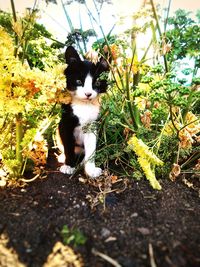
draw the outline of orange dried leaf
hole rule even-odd
[[[118,179],[118,176],[114,175],[111,176],[111,181],[112,183],[116,183]]]
[[[174,163],[171,171],[169,175],[170,179],[173,181],[175,181],[178,176],[179,176],[181,172],[181,168],[180,165],[179,165],[175,163]]]

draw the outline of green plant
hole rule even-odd
[[[45,160],[40,160],[40,158],[47,156],[47,147],[43,135],[45,131],[52,121],[54,113],[53,111],[55,104],[57,95],[65,86],[65,78],[63,73],[64,67],[57,59],[55,67],[55,60],[51,60],[50,53],[46,58],[48,59],[44,63],[42,68],[32,68],[27,63],[27,49],[29,45],[29,39],[35,23],[35,16],[31,13],[24,18],[17,18],[13,1],[11,1],[13,9],[13,33],[9,34],[6,28],[0,27],[0,41],[1,45],[0,54],[0,68],[2,76],[0,83],[0,92],[1,96],[0,103],[0,149],[1,167],[5,169],[8,178],[11,177],[17,179],[23,176],[30,158],[37,167],[41,162],[45,163]],[[39,151],[39,146],[42,151],[40,156],[33,154]]]
[[[65,3],[61,0],[62,6],[70,29],[70,33],[68,34],[67,39],[65,43],[67,46],[72,45],[77,46],[78,50],[79,50],[80,54],[84,55],[87,51],[87,42],[88,42],[90,37],[95,37],[96,35],[95,31],[92,29],[90,29],[84,30],[83,27],[80,12],[79,15],[80,29],[75,28],[69,15],[67,10],[66,5],[71,4],[71,2],[67,3]],[[80,6],[82,4],[85,4],[85,1],[78,1],[78,0],[75,2],[79,2]]]
[[[27,12],[24,17],[16,17],[16,21],[13,23],[13,15],[6,12],[0,11],[0,24],[9,35],[17,42],[15,52],[14,52],[22,62],[28,61],[28,63],[31,68],[36,67],[43,70],[47,64],[52,64],[52,62],[56,62],[57,58],[59,55],[59,50],[54,48],[58,44],[63,48],[64,44],[54,40],[52,35],[48,32],[44,26],[39,24],[36,22],[37,16],[37,10],[33,10],[32,12]],[[52,41],[51,45],[47,44],[47,39]]]
[[[87,239],[83,233],[77,229],[68,229],[70,228],[66,225],[64,225],[61,231],[61,236],[65,245],[71,245],[71,244],[76,247],[82,245],[84,245],[86,243]]]
[[[122,176],[140,177],[143,173],[155,189],[161,189],[161,184],[155,177],[161,178],[170,174],[171,179],[175,179],[183,170],[194,172],[198,170],[200,124],[199,119],[199,51],[199,13],[197,13],[197,21],[189,17],[189,13],[182,10],[177,11],[173,17],[169,17],[171,0],[169,3],[163,27],[161,27],[162,17],[159,9],[152,0],[143,5],[140,11],[133,15],[133,24],[119,35],[113,34],[114,25],[107,34],[101,25],[100,14],[104,1],[92,1],[96,11],[95,17],[87,5],[87,1],[79,1],[89,15],[92,29],[83,29],[81,18],[79,29],[75,29],[63,0],[62,4],[70,29],[66,43],[75,44],[82,54],[94,60],[92,52],[85,55],[88,41],[91,36],[97,36],[92,48],[100,55],[106,58],[110,66],[110,73],[107,79],[109,83],[108,93],[102,98],[102,112],[99,127],[99,148],[97,152],[97,160],[106,167],[114,166],[114,169],[123,172]],[[5,165],[9,166],[14,176],[21,176],[30,154],[30,145],[34,143],[35,137],[42,134],[50,122],[46,120],[48,113],[53,114],[52,110],[57,97],[65,85],[65,81],[62,72],[62,66],[55,68],[55,59],[58,60],[58,50],[46,46],[42,39],[34,44],[31,33],[48,35],[49,39],[54,39],[35,23],[36,16],[35,12],[29,14],[24,18],[17,18],[13,8],[14,24],[13,27],[9,16],[0,14],[0,24],[7,28],[10,36],[0,27],[1,44],[0,55],[1,59],[0,68],[3,77],[0,83],[0,142],[1,156]],[[101,33],[100,39],[94,31],[97,26]],[[139,38],[145,38],[149,36],[141,47]],[[41,47],[43,52],[37,51],[37,45]],[[58,45],[63,47],[63,43],[57,42]],[[30,66],[25,65],[27,60]],[[8,142],[10,147],[5,148]],[[38,57],[42,58],[41,63]]]
[[[133,170],[138,167],[131,151],[126,149],[126,140],[133,136],[129,142],[135,138],[148,145],[142,154],[147,153],[149,149],[154,156],[158,156],[163,160],[164,164],[163,168],[153,166],[148,158],[145,162],[140,159],[140,151],[136,149],[135,144],[132,148],[138,158],[139,165],[144,172],[147,178],[151,177],[150,182],[154,188],[159,189],[161,188],[157,181],[147,172],[155,173],[161,177],[172,169],[173,164],[179,165],[184,159],[181,155],[192,155],[191,160],[186,160],[187,164],[181,164],[185,167],[191,161],[195,162],[198,155],[192,151],[196,149],[193,145],[198,137],[200,129],[198,112],[199,94],[198,72],[199,56],[198,42],[199,34],[192,40],[192,31],[198,32],[197,25],[194,21],[188,18],[184,22],[183,29],[175,26],[181,26],[180,19],[184,19],[187,14],[182,11],[176,13],[180,15],[175,19],[167,17],[165,21],[165,31],[161,32],[160,21],[157,9],[152,0],[142,10],[135,15],[134,27],[125,31],[123,35],[110,39],[103,32],[104,38],[104,42],[100,41],[99,46],[96,43],[94,47],[99,48],[103,55],[108,55],[112,58],[111,69],[111,86],[107,96],[103,102],[103,114],[106,114],[106,119],[103,115],[102,121],[104,122],[103,129],[100,133],[105,147],[100,146],[100,155],[106,155],[107,162],[115,156],[116,162],[123,162],[130,167],[130,163],[133,162]],[[151,37],[147,46],[140,57],[137,41],[137,36],[141,34],[145,34],[151,30]],[[194,72],[186,66],[182,68],[182,74],[186,75],[184,78],[178,77],[182,75],[177,67],[181,59],[188,56],[194,61]],[[177,46],[173,47],[173,40],[174,34],[173,30],[167,30],[168,23],[174,26],[174,31],[178,32],[182,31],[179,39],[177,32],[175,41],[179,42]],[[154,47],[159,51],[152,60],[149,54]],[[137,24],[143,17],[144,23]],[[173,139],[173,149],[169,149]],[[148,172],[144,170],[149,166]],[[189,80],[187,75],[192,75]],[[166,171],[162,172],[165,167]]]

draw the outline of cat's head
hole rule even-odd
[[[65,73],[67,81],[67,89],[69,90],[73,97],[77,98],[84,101],[89,101],[95,99],[101,93],[105,93],[107,88],[107,79],[105,74],[109,71],[109,66],[107,62],[103,57],[95,64],[87,60],[82,60],[76,50],[71,46],[66,49],[65,56],[67,67]]]

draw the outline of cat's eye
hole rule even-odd
[[[76,84],[78,85],[82,85],[82,81],[80,80],[76,80]]]
[[[95,83],[95,86],[99,87],[101,84],[101,82],[97,80]]]

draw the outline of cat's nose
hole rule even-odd
[[[92,93],[85,93],[85,94],[87,98],[91,97]]]

